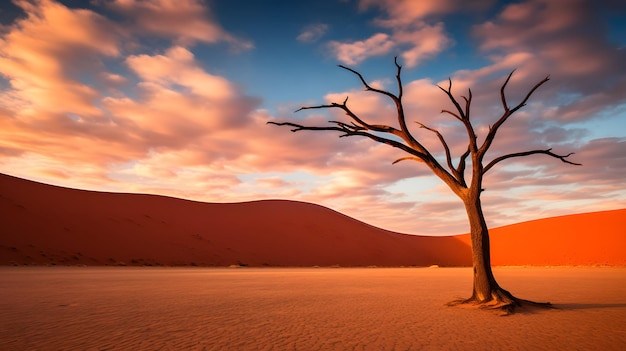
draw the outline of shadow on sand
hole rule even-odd
[[[616,308],[626,308],[626,303],[604,303],[606,304],[600,303],[571,303],[567,304],[554,304],[554,307],[559,310],[574,310],[593,309]]]

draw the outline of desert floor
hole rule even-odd
[[[0,275],[0,350],[387,350],[622,350],[626,342],[626,268],[581,267],[557,268],[496,268],[495,273],[502,286],[523,298],[552,302],[558,309],[501,317],[490,311],[445,306],[446,302],[469,295],[471,288],[471,268],[258,268],[229,269],[181,268],[2,267]]]

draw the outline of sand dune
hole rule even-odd
[[[470,249],[467,235],[434,237],[400,234],[374,227],[318,205],[284,200],[272,200],[227,204],[204,203],[153,195],[106,193],[56,187],[0,174],[0,264],[75,265],[190,265],[213,266],[245,265],[256,266],[370,266],[400,266],[417,265],[470,266]],[[498,265],[622,265],[626,264],[626,209],[580,215],[567,216],[493,229],[493,264]]]
[[[621,210],[607,211],[570,215],[537,220],[491,229],[490,233],[492,246],[492,264],[497,265],[626,265],[626,208]],[[458,237],[469,245],[469,235]]]

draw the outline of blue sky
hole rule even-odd
[[[21,0],[0,4],[0,172],[57,185],[94,190],[161,194],[210,202],[233,202],[276,198],[315,202],[385,229],[415,234],[442,235],[468,231],[462,203],[420,163],[390,163],[402,155],[396,150],[364,140],[310,132],[290,133],[288,129],[265,124],[270,121],[294,121],[319,125],[330,119],[345,119],[334,111],[294,111],[301,106],[343,101],[349,95],[349,105],[366,119],[382,123],[395,123],[389,101],[365,91],[356,76],[337,67],[338,63],[357,69],[373,85],[396,92],[394,56],[401,62],[408,122],[424,123],[444,133],[457,157],[467,145],[454,120],[439,112],[451,104],[436,86],[452,78],[454,95],[459,97],[472,88],[475,123],[485,129],[503,113],[498,91],[507,74],[516,69],[506,92],[512,105],[547,74],[551,78],[500,132],[490,155],[553,147],[559,153],[575,152],[571,159],[584,165],[578,168],[547,157],[535,156],[502,163],[487,176],[483,199],[489,225],[497,226],[556,215],[621,208],[626,204],[626,64],[625,5],[619,1],[529,1],[394,0],[290,1],[108,0],[81,1]],[[441,157],[437,139],[416,127],[412,131]]]

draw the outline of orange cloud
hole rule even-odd
[[[0,73],[8,79],[13,89],[10,93],[3,94],[3,98],[16,114],[26,119],[39,119],[60,118],[51,116],[67,112],[86,118],[102,116],[92,104],[99,94],[93,88],[81,82],[77,77],[85,68],[97,69],[100,55],[114,57],[119,55],[117,32],[117,26],[98,14],[87,10],[71,10],[57,3],[47,0],[33,2],[21,1],[16,2],[26,13],[26,18],[18,19],[0,43]]]
[[[189,88],[190,92],[204,98],[221,100],[227,99],[236,93],[235,88],[229,81],[224,78],[206,73],[195,62],[193,53],[184,47],[176,46],[168,49],[164,55],[141,55],[131,56],[126,59],[128,66],[141,78],[145,81],[158,83],[166,86],[175,84]]]

